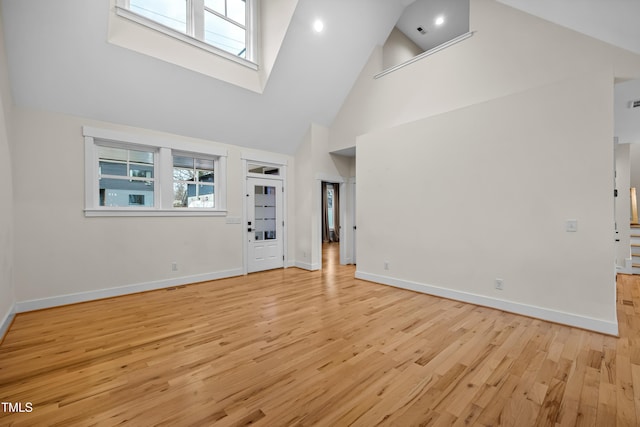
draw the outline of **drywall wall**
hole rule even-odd
[[[242,240],[247,232],[240,223],[227,223],[224,217],[84,217],[84,142],[81,126],[120,130],[163,138],[179,139],[196,144],[212,144],[227,150],[227,205],[229,217],[242,218],[244,172],[242,168],[243,148],[89,120],[73,116],[16,108],[14,112],[13,165],[15,170],[30,171],[14,182],[15,232],[14,271],[18,308],[23,310],[113,294],[241,274],[243,265]],[[262,153],[266,156],[282,158],[289,167],[294,167],[290,156]],[[295,231],[289,228],[289,247],[294,243]],[[251,149],[250,157],[257,160],[260,152]],[[178,263],[178,271],[171,271],[173,262]]]
[[[362,136],[357,143],[357,180],[358,268],[357,277],[481,304],[607,333],[617,333],[615,293],[613,227],[613,76],[610,70],[573,78]],[[577,220],[578,232],[565,232],[566,220]],[[494,288],[496,279],[503,280],[504,290]]]
[[[296,187],[295,198],[296,237],[295,250],[295,264],[297,267],[309,270],[318,270],[321,266],[321,255],[317,253],[317,249],[312,243],[313,222],[311,220],[314,208],[313,189],[312,127],[309,127],[295,155],[295,161],[296,165],[295,174]]]
[[[396,27],[395,26],[383,47],[383,68],[386,69],[403,63],[424,52],[423,49],[418,46]]]
[[[616,265],[619,272],[631,273],[628,264],[631,258],[630,243],[630,176],[631,169],[630,162],[630,144],[615,144],[615,188],[618,193],[615,199],[615,216],[617,233],[615,241],[616,251]]]
[[[321,235],[321,185],[322,181],[341,183],[347,183],[353,163],[353,158],[338,155],[330,154],[328,149],[329,133],[328,128],[312,123],[295,156],[296,170],[296,237],[296,265],[302,268],[313,270],[320,269],[322,264]],[[342,227],[346,230],[351,221],[343,217]],[[347,202],[349,196],[345,186],[344,196],[341,201]]]
[[[546,84],[592,69],[609,68],[617,78],[640,78],[640,56],[538,18],[492,0],[473,0],[470,5],[470,28],[475,35],[455,45],[394,72],[374,80],[373,76],[383,70],[382,47],[375,50],[343,105],[331,128],[330,150],[335,151],[355,146],[356,137],[374,130],[382,129],[460,108]]]
[[[11,155],[9,147],[9,133],[8,126],[11,121],[12,103],[9,85],[2,24],[2,19],[0,15],[0,201],[0,258],[0,341],[6,331],[13,316],[15,297],[13,278],[13,200]]]

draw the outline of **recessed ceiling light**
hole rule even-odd
[[[318,19],[313,23],[313,27],[315,31],[319,33],[323,31],[324,27],[324,24],[322,20]]]
[[[435,24],[436,26],[440,26],[444,24],[445,20],[443,15],[439,16],[435,19]]]

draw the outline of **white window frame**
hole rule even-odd
[[[116,0],[116,14],[142,25],[222,57],[244,65],[254,70],[258,69],[257,35],[258,31],[257,20],[257,0],[246,0],[245,37],[246,58],[239,57],[204,41],[204,19],[205,9],[204,0],[187,0],[187,32],[185,33],[170,27],[130,10],[130,0]],[[230,22],[236,22],[211,11],[215,14]]]
[[[226,186],[227,150],[216,147],[211,147],[175,139],[160,138],[148,135],[136,134],[84,126],[83,131],[85,150],[85,217],[102,216],[226,216]],[[118,207],[100,206],[99,189],[99,165],[98,146],[109,146],[137,150],[148,150],[154,152],[154,207],[134,207],[128,206]],[[214,159],[214,208],[201,208],[173,207],[173,154]]]

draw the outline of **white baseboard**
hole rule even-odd
[[[142,292],[195,283],[232,277],[242,275],[242,269],[224,271],[176,278],[117,287],[77,293],[31,300],[17,302],[15,305],[15,311],[19,313],[48,308],[65,305],[113,297]]]
[[[296,261],[294,265],[299,268],[310,271],[316,271],[321,269],[320,265],[316,263],[308,263],[297,261]]]
[[[16,308],[14,302],[8,311],[5,315],[0,322],[0,342],[2,341],[10,326],[15,316]]]
[[[496,309],[548,321],[593,331],[609,335],[618,336],[618,322],[612,322],[544,308],[520,303],[502,300],[485,296],[448,289],[435,286],[358,271],[356,271],[355,278],[360,279],[441,297]]]
[[[622,266],[616,265],[616,271],[617,273],[628,274],[633,274],[632,259],[633,258],[628,258],[624,260],[626,265]]]

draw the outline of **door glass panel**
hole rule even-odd
[[[255,194],[254,212],[255,224],[255,240],[275,240],[277,236],[276,233],[276,188],[272,186],[260,186],[256,185],[254,194]]]

